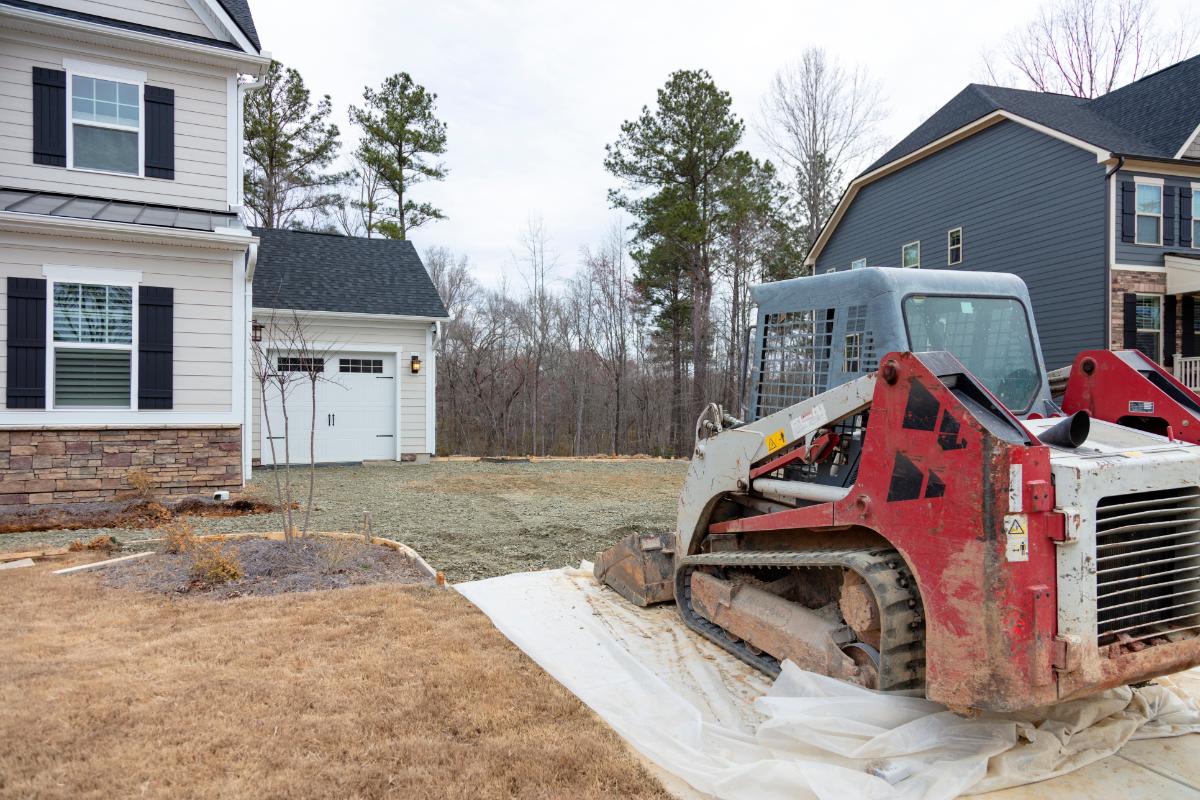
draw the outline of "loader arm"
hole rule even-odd
[[[1086,411],[1094,418],[1200,445],[1200,398],[1159,365],[1139,351],[1092,350],[1081,352],[1073,363],[1062,404],[1064,412],[1071,414],[1081,410]]]

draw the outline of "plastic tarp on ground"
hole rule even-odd
[[[964,718],[924,699],[883,695],[796,668],[789,662],[774,682],[685,628],[672,605],[640,610],[595,582],[585,561],[584,568],[522,573],[457,585],[457,589],[480,608],[507,637],[593,709],[644,756],[704,794],[733,799],[951,798],[1039,781],[1080,768],[1115,752],[1128,740],[1200,732],[1200,705],[1176,684],[1165,681],[1134,690],[1124,688],[1026,714]]]

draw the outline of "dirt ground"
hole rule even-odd
[[[474,461],[436,461],[427,465],[400,464],[318,468],[313,530],[349,530],[361,522],[363,510],[372,511],[374,534],[399,540],[415,548],[434,568],[443,570],[452,583],[514,572],[577,564],[633,530],[667,531],[673,528],[677,495],[687,468],[686,461],[624,460],[541,461],[532,463],[482,463]],[[62,545],[103,532],[111,532],[125,544],[162,534],[152,530],[81,530],[66,532],[19,533],[0,536],[0,550],[24,550],[48,544]],[[227,518],[196,518],[192,521],[199,533],[268,530],[278,524],[278,515],[253,515]],[[248,491],[273,498],[273,476],[269,470],[259,470]]]
[[[109,586],[155,592],[171,595],[194,594],[215,599],[339,588],[376,583],[434,583],[410,556],[381,545],[341,538],[308,537],[295,542],[290,547],[283,542],[254,538],[245,538],[223,542],[198,543],[199,547],[218,547],[238,565],[242,577],[212,586],[195,578],[193,553],[162,553],[114,565],[100,572],[99,577]]]
[[[96,575],[53,576],[48,569],[95,556],[73,555],[44,566],[0,572],[0,708],[0,797],[445,798],[667,798],[606,725],[512,645],[465,599],[451,591],[384,584],[216,602],[202,599],[171,600],[161,596],[106,587]]]

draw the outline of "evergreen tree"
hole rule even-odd
[[[437,95],[416,84],[408,73],[399,73],[386,78],[378,90],[366,87],[363,94],[364,106],[350,108],[350,118],[362,130],[362,139],[355,155],[373,170],[391,195],[394,205],[382,209],[373,229],[390,238],[405,239],[410,230],[433,220],[444,219],[444,213],[430,204],[416,202],[408,194],[413,185],[429,180],[444,180],[447,168],[435,159],[446,152],[446,124],[435,115]]]
[[[313,224],[340,201],[336,188],[345,178],[345,174],[325,172],[336,157],[339,147],[339,129],[327,120],[332,110],[328,94],[313,107],[309,91],[299,73],[273,60],[265,75],[261,90],[246,93],[243,110],[247,167],[244,177],[245,204],[259,225],[269,228],[281,228]]]

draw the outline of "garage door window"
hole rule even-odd
[[[383,359],[376,359],[342,358],[339,361],[339,372],[344,373],[359,373],[382,374],[383,370]]]
[[[305,358],[289,356],[282,356],[278,358],[277,367],[280,372],[301,372],[306,373],[315,372],[319,373],[324,371],[324,359],[320,358]]]

